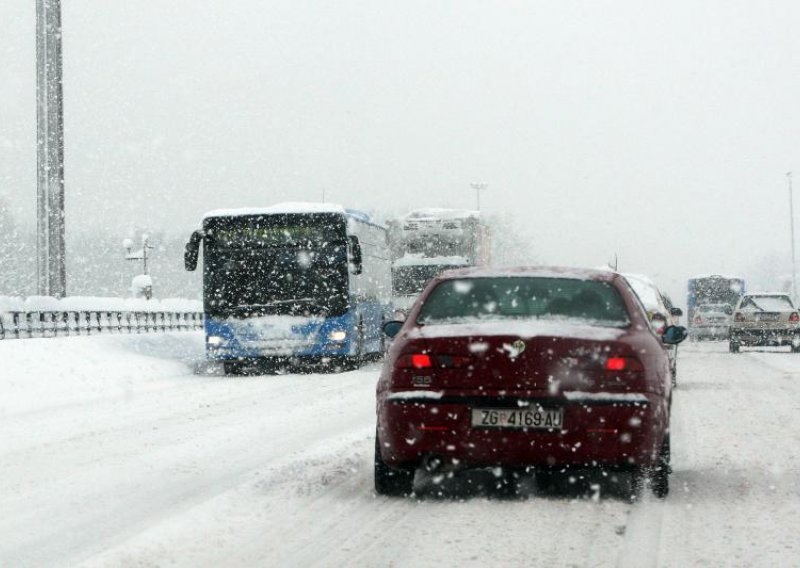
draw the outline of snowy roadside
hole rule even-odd
[[[442,497],[424,487],[416,499],[377,498],[372,489],[375,365],[350,373],[228,378],[194,373],[203,352],[200,334],[168,336],[123,336],[13,342],[14,351],[0,344],[2,360],[19,374],[0,380],[6,410],[0,416],[4,436],[0,440],[0,565],[175,566],[261,565],[318,566],[365,565],[371,566],[512,565],[587,566],[791,565],[795,562],[798,544],[794,527],[800,511],[796,480],[800,474],[799,439],[800,357],[758,352],[732,356],[723,343],[681,348],[679,382],[674,401],[672,493],[663,503],[650,499],[633,505],[605,491],[538,494],[533,484],[524,484],[523,498],[499,498],[482,489],[455,484]],[[489,473],[473,476],[479,485]]]

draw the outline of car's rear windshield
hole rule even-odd
[[[732,314],[732,307],[727,305],[719,304],[711,304],[709,305],[702,305],[698,307],[698,311],[704,313],[719,313]]]
[[[622,298],[616,288],[607,283],[588,280],[540,277],[479,277],[445,280],[438,284],[425,301],[417,318],[419,324],[440,324],[490,320],[527,319],[560,321],[610,327],[623,327],[629,325],[630,320]]]
[[[747,311],[788,311],[793,309],[792,302],[788,296],[747,296],[742,301],[739,309]]]

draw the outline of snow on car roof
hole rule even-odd
[[[514,267],[490,268],[485,267],[458,269],[449,270],[441,274],[440,278],[475,277],[479,278],[490,277],[511,277],[516,276],[529,277],[560,278],[604,281],[609,282],[620,276],[618,273],[612,271],[584,268],[548,266]]]
[[[512,335],[524,338],[545,337],[553,336],[600,341],[610,341],[617,340],[627,331],[623,329],[576,323],[546,322],[532,320],[530,321],[493,321],[444,324],[427,324],[422,327],[413,328],[408,334],[408,338],[428,338],[468,336],[475,337],[483,337]]]
[[[274,214],[320,213],[346,213],[347,211],[342,205],[331,203],[305,202],[285,202],[266,207],[250,207],[230,209],[221,209],[209,211],[203,215],[203,219],[214,217],[226,217]]]
[[[745,294],[744,293],[743,297],[788,297],[791,295],[786,292],[749,292]]]
[[[661,310],[663,306],[661,298],[661,292],[651,279],[644,275],[625,273],[623,276],[637,295],[641,301],[648,310]]]

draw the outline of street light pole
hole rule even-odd
[[[66,296],[64,188],[64,139],[61,36],[62,32],[60,0],[36,0],[37,128],[37,286],[39,295]]]
[[[795,239],[794,222],[793,201],[792,172],[787,172],[786,174],[788,182],[790,209],[791,252],[792,264],[792,301],[795,302],[797,297],[797,275],[795,249]]]
[[[488,183],[478,182],[474,182],[470,184],[472,188],[476,191],[476,197],[477,211],[481,212],[480,211],[480,191],[484,190],[488,187]]]

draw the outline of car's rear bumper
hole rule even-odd
[[[729,338],[730,329],[728,325],[722,325],[694,326],[690,329],[690,335],[694,337],[703,338]]]
[[[779,327],[767,327],[755,328],[731,327],[730,334],[730,341],[747,345],[763,345],[767,346],[774,345],[778,346],[783,345],[790,345],[800,340],[800,330],[795,326],[788,327],[783,326]]]
[[[668,405],[664,397],[648,394],[595,395],[528,399],[450,396],[443,395],[439,398],[413,398],[409,392],[409,397],[391,400],[384,395],[378,405],[378,427],[383,459],[391,465],[418,465],[429,456],[439,457],[447,464],[458,467],[482,467],[499,465],[513,467],[606,466],[619,467],[649,466],[654,463],[669,423]],[[563,427],[558,430],[546,430],[472,427],[471,410],[475,408],[520,408],[520,403],[563,408]]]

